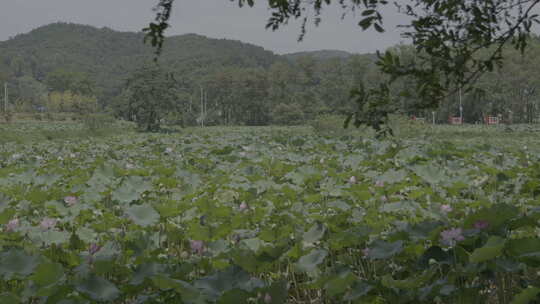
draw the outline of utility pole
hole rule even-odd
[[[204,127],[204,91],[201,85],[200,84],[201,106],[201,127]]]
[[[460,85],[459,92],[459,102],[460,118],[460,123],[463,124],[463,115],[462,98],[462,90]]]
[[[205,119],[207,115],[207,105],[208,95],[206,90],[204,93],[204,115]]]
[[[8,97],[8,86],[7,82],[5,82],[4,87],[4,113],[7,113]]]

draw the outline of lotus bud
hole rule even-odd
[[[74,196],[66,196],[64,199],[64,201],[67,205],[71,207],[72,206],[73,206],[78,203],[78,198]]]

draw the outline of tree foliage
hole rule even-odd
[[[173,76],[158,66],[152,65],[145,65],[132,74],[127,83],[127,87],[123,96],[125,100],[123,112],[128,118],[136,122],[139,128],[146,131],[155,131],[159,130],[162,119],[170,112],[175,110],[176,94],[176,89],[177,83]]]
[[[86,73],[79,71],[69,71],[62,68],[58,68],[50,73],[48,73],[45,79],[45,83],[48,87],[50,89],[54,91],[64,92],[65,91],[70,91],[77,94],[89,95],[93,95],[96,87],[95,84]]]

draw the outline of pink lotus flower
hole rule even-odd
[[[266,293],[264,299],[264,301],[266,304],[270,304],[272,302],[272,298],[270,294],[268,293]]]
[[[351,176],[349,179],[349,183],[352,184],[356,184],[357,182],[357,180],[355,176]]]
[[[78,203],[78,198],[74,196],[66,196],[64,199],[64,201],[67,205],[71,207],[72,206],[73,206]]]
[[[369,248],[366,248],[362,249],[363,258],[364,257],[368,257],[370,252],[370,249]]]
[[[202,255],[205,249],[204,244],[204,242],[199,240],[191,240],[190,243],[190,245],[192,252]]]
[[[93,255],[97,253],[101,248],[102,247],[96,244],[97,243],[92,243],[89,248],[89,250],[88,250],[91,255]]]
[[[246,202],[242,202],[239,207],[240,211],[243,211],[248,209],[249,208]]]
[[[234,244],[238,244],[241,240],[241,237],[237,234],[233,234],[235,235],[232,235],[231,239]]]
[[[40,224],[40,228],[44,230],[48,230],[54,228],[56,225],[57,220],[56,219],[48,218],[44,218],[41,222]]]
[[[453,210],[453,208],[448,204],[444,204],[440,206],[440,208],[441,212],[446,213],[452,212]]]
[[[451,246],[455,245],[456,242],[464,240],[464,238],[462,234],[462,229],[460,228],[455,228],[451,229],[445,230],[441,232],[442,243],[446,245]]]
[[[384,181],[376,181],[375,186],[378,187],[384,187],[385,184]]]
[[[6,226],[6,231],[11,232],[12,232],[17,228],[19,227],[20,222],[18,218],[17,218],[10,220]]]
[[[479,220],[475,222],[474,225],[475,228],[481,230],[485,229],[489,227],[489,222],[485,220]]]

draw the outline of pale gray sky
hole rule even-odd
[[[324,12],[322,24],[317,28],[310,24],[305,41],[298,43],[297,38],[300,31],[299,23],[292,23],[276,32],[264,29],[269,15],[263,0],[254,8],[238,8],[237,3],[226,0],[177,0],[173,17],[171,21],[172,27],[167,33],[169,35],[195,33],[215,38],[225,38],[239,40],[255,44],[278,53],[285,53],[310,50],[327,49],[336,49],[359,53],[371,52],[397,44],[402,40],[394,26],[403,21],[402,17],[390,13],[386,17],[387,32],[381,35],[372,31],[362,32],[356,24],[360,18],[350,15],[341,21],[341,9],[328,9]],[[86,24],[101,27],[105,26],[122,31],[139,31],[151,21],[154,15],[151,9],[158,0],[1,0],[0,19],[0,42],[14,35],[27,32],[37,27],[59,21]]]

